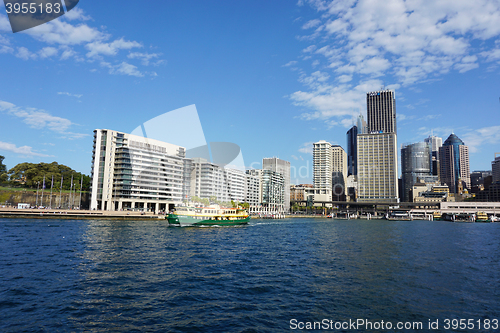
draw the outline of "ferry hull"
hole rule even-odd
[[[201,219],[203,220],[192,218],[194,217],[172,214],[168,214],[167,218],[169,225],[174,226],[184,227],[189,226],[227,226],[242,225],[247,224],[251,217],[247,216],[246,218],[240,219]]]

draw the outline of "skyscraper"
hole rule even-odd
[[[282,175],[284,179],[284,207],[286,212],[288,212],[290,208],[290,162],[274,157],[272,158],[263,158],[263,170],[271,170]]]
[[[338,201],[345,200],[345,189],[347,174],[347,154],[341,146],[337,145],[331,145],[332,159],[332,194]]]
[[[324,140],[320,140],[319,142],[313,143],[313,184],[314,188],[325,188],[332,189],[332,159],[331,144]]]
[[[368,133],[396,133],[396,113],[395,92],[392,90],[382,90],[384,91],[368,92],[367,95],[367,101]]]
[[[470,179],[469,156],[468,148],[453,132],[439,149],[440,173],[440,179],[441,183],[445,184],[449,187],[450,193],[458,193],[459,186],[460,182],[464,182],[466,188],[470,189]]]
[[[358,127],[353,125],[347,132],[347,154],[348,176],[353,175],[357,175],[357,143]]]
[[[431,157],[429,144],[425,142],[420,142],[404,146],[401,150],[402,184],[403,182],[402,195],[402,202],[410,202],[410,191],[419,178],[422,182],[426,178],[431,175]]]
[[[358,134],[357,138],[358,198],[358,202],[384,202],[391,203],[398,202],[398,180],[397,157],[396,113],[395,96],[395,92],[391,90],[382,90],[384,91],[368,92],[367,96],[368,134]]]
[[[358,202],[377,202],[394,203],[398,202],[398,180],[396,144],[396,134],[392,133],[377,133],[373,134],[364,134],[358,135]]]
[[[424,138],[424,142],[428,143],[430,145],[431,151],[431,171],[432,175],[439,175],[439,149],[442,145],[442,138],[435,136],[432,135],[425,139]]]
[[[496,182],[500,182],[500,153],[495,153],[495,158],[493,162],[492,163],[492,182],[494,183]]]

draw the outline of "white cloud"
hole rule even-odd
[[[289,61],[288,63],[282,66],[283,67],[287,67],[292,66],[298,63],[297,61]]]
[[[313,142],[306,142],[305,144],[304,142],[298,150],[298,151],[302,153],[311,154],[312,156],[313,150]]]
[[[53,47],[46,47],[42,49],[38,52],[38,53],[41,58],[46,58],[51,57],[57,55],[58,51],[59,50]]]
[[[35,59],[37,58],[37,55],[31,52],[25,47],[18,47],[16,55],[16,57],[20,58],[24,60]]]
[[[108,36],[95,28],[90,27],[86,24],[72,25],[60,19],[57,19],[27,30],[23,33],[30,35],[37,40],[51,44],[72,45],[76,45],[106,39]]]
[[[67,95],[65,96],[75,97],[79,99],[80,98],[84,95],[80,94],[72,94],[68,92],[59,92],[56,94],[61,95]]]
[[[80,138],[88,135],[86,134],[72,133],[67,131],[73,124],[70,120],[52,115],[45,111],[34,108],[20,108],[11,103],[3,101],[0,101],[0,111],[15,117],[22,119],[23,122],[32,128],[39,129],[44,129],[46,128],[50,130],[64,135],[69,138]]]
[[[302,29],[308,29],[316,27],[321,24],[321,21],[318,19],[314,19],[309,21],[302,26]]]
[[[496,145],[500,143],[500,126],[491,126],[482,128],[466,133],[462,139],[464,141],[465,145],[469,146],[469,150],[473,153],[478,152],[481,146],[483,146],[486,144],[492,144]]]
[[[0,150],[12,152],[23,156],[27,156],[31,157],[34,156],[45,157],[49,157],[52,155],[48,155],[35,152],[32,150],[33,148],[29,146],[26,146],[18,147],[14,144],[0,141]]]
[[[151,60],[154,59],[158,58],[161,54],[155,53],[146,53],[132,52],[134,53],[130,53],[127,57],[131,59],[140,59],[142,64],[146,66],[148,66],[149,65]],[[154,65],[158,65],[164,62],[163,60],[159,60],[153,63]]]
[[[139,48],[143,46],[139,43],[134,41],[127,41],[121,38],[109,43],[103,43],[99,41],[92,42],[85,45],[85,47],[90,51],[87,53],[87,57],[95,57],[101,55],[106,55],[111,56],[116,55],[119,50],[124,49]]]
[[[5,45],[1,45],[0,48],[0,54],[5,53],[11,53],[15,50],[14,49],[10,47]]]
[[[295,104],[312,110],[302,115],[302,119],[319,119],[340,118],[331,120],[328,125],[342,125],[345,116],[352,114],[354,109],[364,109],[364,94],[371,89],[380,89],[382,84],[365,84],[372,82],[381,82],[374,79],[385,75],[384,81],[389,80],[395,83],[391,87],[410,86],[416,83],[438,78],[451,71],[466,72],[480,66],[480,60],[493,61],[500,61],[500,40],[496,40],[495,47],[489,39],[500,36],[500,2],[489,0],[478,0],[474,2],[459,0],[454,1],[442,0],[427,2],[420,0],[350,0],[343,1],[312,0],[303,0],[318,11],[318,17],[314,18],[303,25],[304,29],[316,28],[314,33],[298,40],[311,40],[310,45],[302,50],[308,58],[321,57],[327,62],[324,68],[331,68],[333,72],[324,72],[331,77],[319,83],[316,72],[309,74],[302,72],[299,80],[307,87],[307,91],[297,91],[289,96]]]
[[[128,63],[124,62],[120,64],[115,66],[111,65],[108,63],[102,63],[103,66],[110,68],[110,73],[113,74],[119,74],[133,76],[139,77],[143,77],[144,75],[143,73],[139,71],[137,67]]]

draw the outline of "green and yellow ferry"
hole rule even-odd
[[[178,226],[182,227],[189,226],[229,226],[247,224],[250,219],[249,214],[244,209],[234,208],[222,208],[218,205],[214,205],[209,207],[177,207],[176,210],[168,215],[167,219],[170,226]]]

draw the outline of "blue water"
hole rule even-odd
[[[413,221],[404,222],[351,220],[337,221],[318,219],[255,220],[245,227],[167,228],[165,221],[46,220],[0,219],[0,332],[291,332],[291,320],[297,323],[318,322],[324,319],[340,322],[359,319],[390,322],[423,322],[425,332],[429,321],[439,320],[439,331],[444,331],[444,319],[500,319],[500,224],[484,224]],[[412,331],[391,329],[386,332]]]

